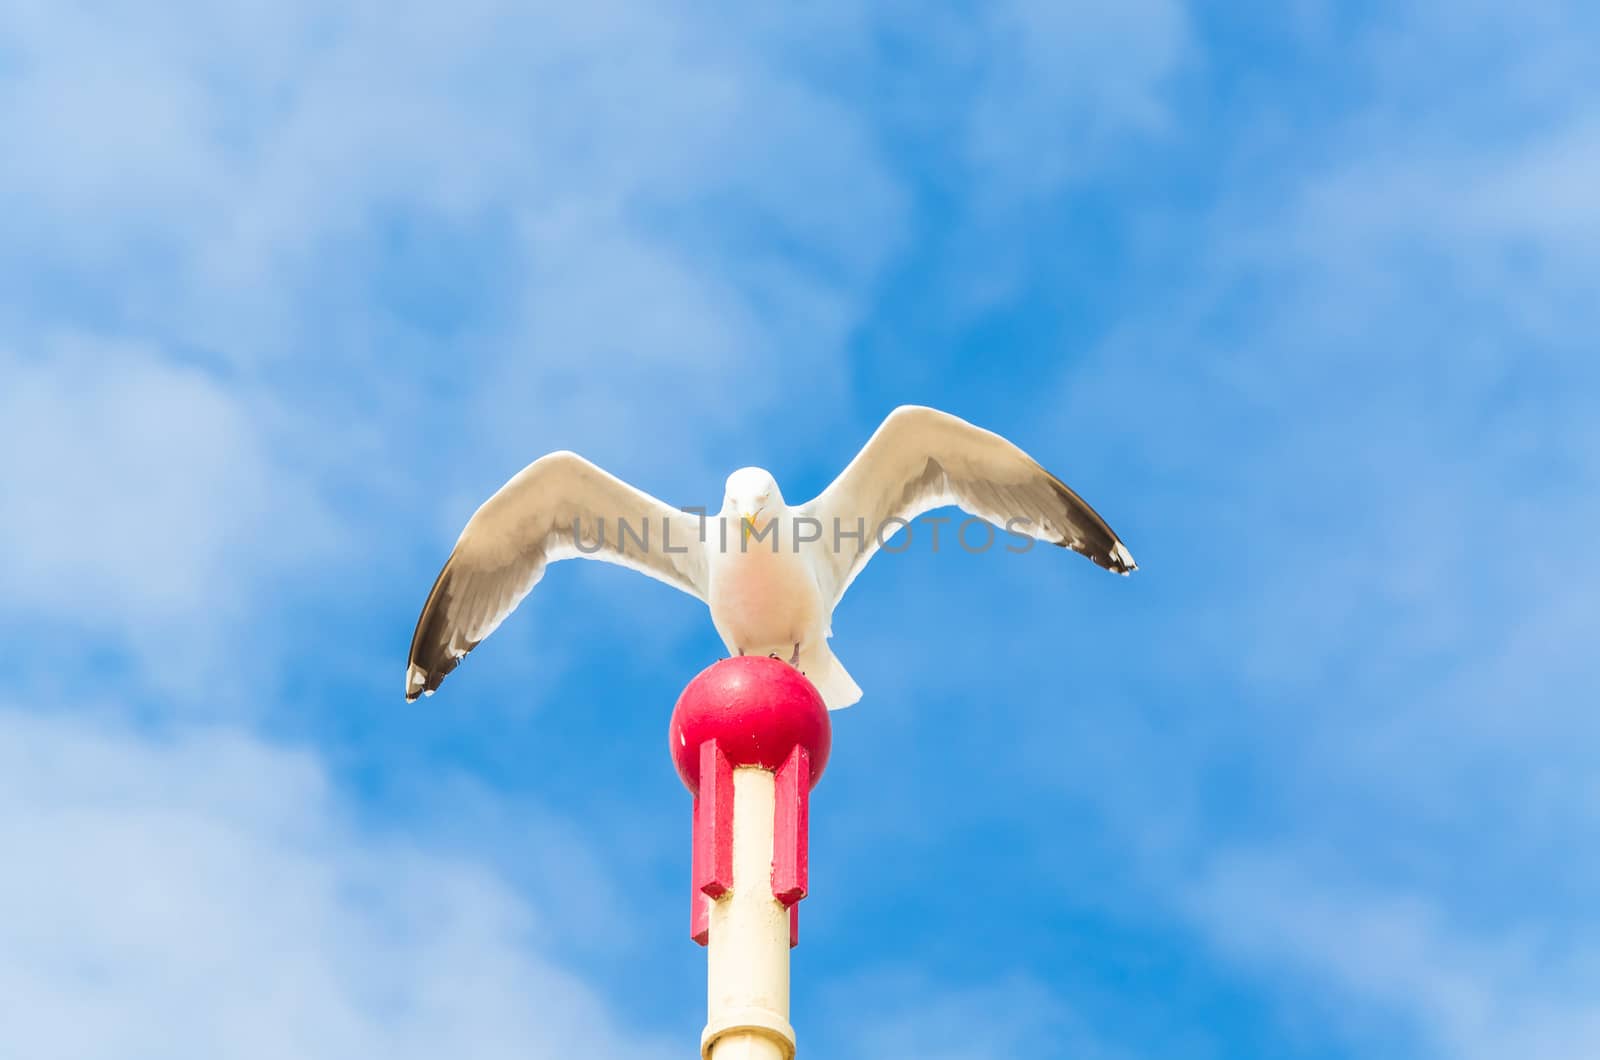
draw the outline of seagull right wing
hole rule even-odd
[[[406,680],[406,700],[434,691],[466,654],[498,627],[540,580],[548,562],[583,557],[626,566],[704,600],[707,594],[707,559],[699,517],[674,508],[619,479],[573,453],[562,451],[540,458],[519,472],[479,508],[468,522],[437,579],[421,612],[410,650]]]
[[[803,513],[821,523],[824,541],[831,533],[857,541],[857,547],[827,549],[828,563],[822,574],[824,598],[834,605],[892,531],[887,528],[895,520],[907,522],[931,510],[951,504],[992,523],[1080,553],[1102,568],[1124,575],[1137,568],[1132,556],[1109,526],[1081,497],[1010,441],[947,413],[922,406],[900,406],[889,415],[857,455],[823,493],[803,507]],[[857,527],[864,527],[864,536],[855,538]]]

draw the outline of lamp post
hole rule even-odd
[[[676,702],[669,729],[669,743],[678,774],[694,797],[691,914],[691,936],[707,948],[707,1023],[701,1038],[702,1060],[793,1060],[796,1037],[789,1021],[789,949],[798,943],[798,902],[807,895],[809,794],[825,767],[831,745],[831,725],[821,696],[805,677],[787,663],[770,658],[745,656],[721,660],[693,679]]]

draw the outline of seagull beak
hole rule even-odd
[[[741,541],[748,541],[750,536],[755,530],[755,519],[758,512],[754,509],[744,505],[739,509],[741,528]]]

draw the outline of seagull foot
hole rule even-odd
[[[790,657],[786,661],[792,667],[798,669],[799,653],[800,647],[799,643],[796,643]],[[774,651],[769,653],[768,657],[774,659],[782,661],[782,657],[780,652]]]

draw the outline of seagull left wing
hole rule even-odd
[[[631,486],[572,452],[551,453],[527,466],[485,502],[469,520],[428,596],[414,633],[406,677],[406,700],[434,691],[466,654],[498,627],[540,580],[548,563],[582,556],[628,567],[704,600],[707,593],[707,561],[699,517],[679,510]]]
[[[1006,438],[936,409],[903,405],[892,412],[840,475],[801,511],[821,523],[822,540],[841,543],[825,550],[829,560],[820,576],[824,598],[833,606],[884,541],[894,536],[893,520],[909,521],[933,509],[952,504],[995,525],[1079,552],[1101,567],[1124,575],[1137,568],[1132,556],[1109,526],[1081,497]]]

